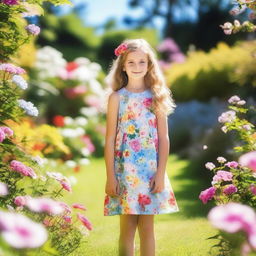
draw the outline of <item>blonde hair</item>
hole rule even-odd
[[[122,42],[127,45],[127,49],[114,60],[111,67],[108,75],[106,79],[107,84],[111,87],[112,91],[117,91],[128,84],[128,77],[125,71],[123,71],[123,67],[127,56],[129,53],[140,49],[147,54],[148,58],[148,71],[144,77],[145,84],[147,88],[151,90],[153,97],[152,108],[155,113],[164,113],[168,115],[174,112],[176,105],[172,97],[172,93],[170,89],[166,85],[164,77],[160,69],[157,59],[156,55],[153,49],[146,40],[142,39],[127,39]]]

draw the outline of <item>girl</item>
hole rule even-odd
[[[166,86],[152,48],[144,39],[126,40],[114,50],[117,58],[114,62],[109,74],[108,79],[113,91],[109,97],[107,111],[107,126],[104,152],[107,176],[105,191],[104,216],[120,215],[119,256],[134,256],[134,239],[137,226],[139,231],[141,256],[155,256],[154,215],[171,213],[179,211],[174,194],[165,169],[169,153],[169,142],[167,120],[167,115],[173,112],[176,105],[172,99],[171,92]]]

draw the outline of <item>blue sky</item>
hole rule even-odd
[[[117,21],[118,28],[125,28],[125,25],[122,20],[124,16],[138,17],[144,14],[144,8],[138,8],[128,9],[128,0],[71,0],[75,5],[84,4],[86,3],[87,7],[84,12],[80,15],[85,24],[91,26],[96,26],[101,25],[105,23],[107,19],[111,18],[115,18]],[[194,7],[190,9],[186,8],[184,13],[184,8],[175,10],[174,14],[174,18],[177,20],[184,18],[191,17],[192,20],[196,18],[195,13],[196,15],[197,2],[198,1],[194,0]],[[162,26],[163,26],[163,22],[161,18],[155,18],[153,21],[155,27],[161,30]],[[66,6],[61,6],[60,12],[63,14],[70,12],[70,6]],[[145,0],[145,3],[149,3],[151,1]]]

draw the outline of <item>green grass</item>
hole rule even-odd
[[[192,179],[188,169],[188,162],[184,160],[179,160],[175,155],[168,158],[167,170],[178,204],[180,211],[176,213],[159,215],[155,215],[156,253],[157,256],[195,256],[218,255],[213,249],[211,254],[209,254],[210,249],[213,244],[217,242],[216,240],[207,240],[207,238],[216,234],[217,232],[210,224],[206,218],[209,207],[204,205],[199,201],[198,196],[202,188],[199,181]],[[103,216],[104,194],[106,176],[105,171],[104,158],[99,159],[92,159],[91,164],[83,169],[76,175],[78,182],[73,188],[73,193],[67,196],[66,199],[69,203],[79,202],[84,204],[88,208],[86,215],[93,224],[94,228],[88,237],[88,241],[84,246],[83,252],[73,254],[73,255],[106,256],[113,256],[117,255],[119,230],[119,216]],[[139,255],[139,238],[137,231],[136,236],[136,255]]]

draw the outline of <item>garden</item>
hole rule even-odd
[[[102,32],[98,33],[97,28],[84,22],[84,15],[88,15],[89,1],[49,0],[0,0],[0,199],[0,256],[62,255],[78,256],[82,255],[109,256],[118,255],[118,217],[104,217],[104,204],[106,173],[104,158],[107,98],[110,91],[106,79],[116,46],[126,38],[144,38],[156,49],[159,62],[167,84],[172,92],[177,108],[168,118],[170,150],[166,168],[179,208],[179,212],[155,216],[156,248],[157,256],[218,256],[256,256],[256,42],[255,36],[256,0],[238,0],[224,5],[224,1],[197,1],[198,7],[185,1],[174,3],[163,1],[154,1],[148,6],[142,1],[126,1],[131,11],[144,8],[143,19],[128,15],[124,17],[126,28],[118,28],[118,21],[111,17],[98,27]],[[179,13],[183,8],[197,9],[197,21],[171,18],[172,14]],[[166,21],[159,36],[159,27],[154,26],[153,16]],[[136,255],[139,255],[139,237],[136,233]],[[163,7],[168,7],[168,13],[160,12]]]

